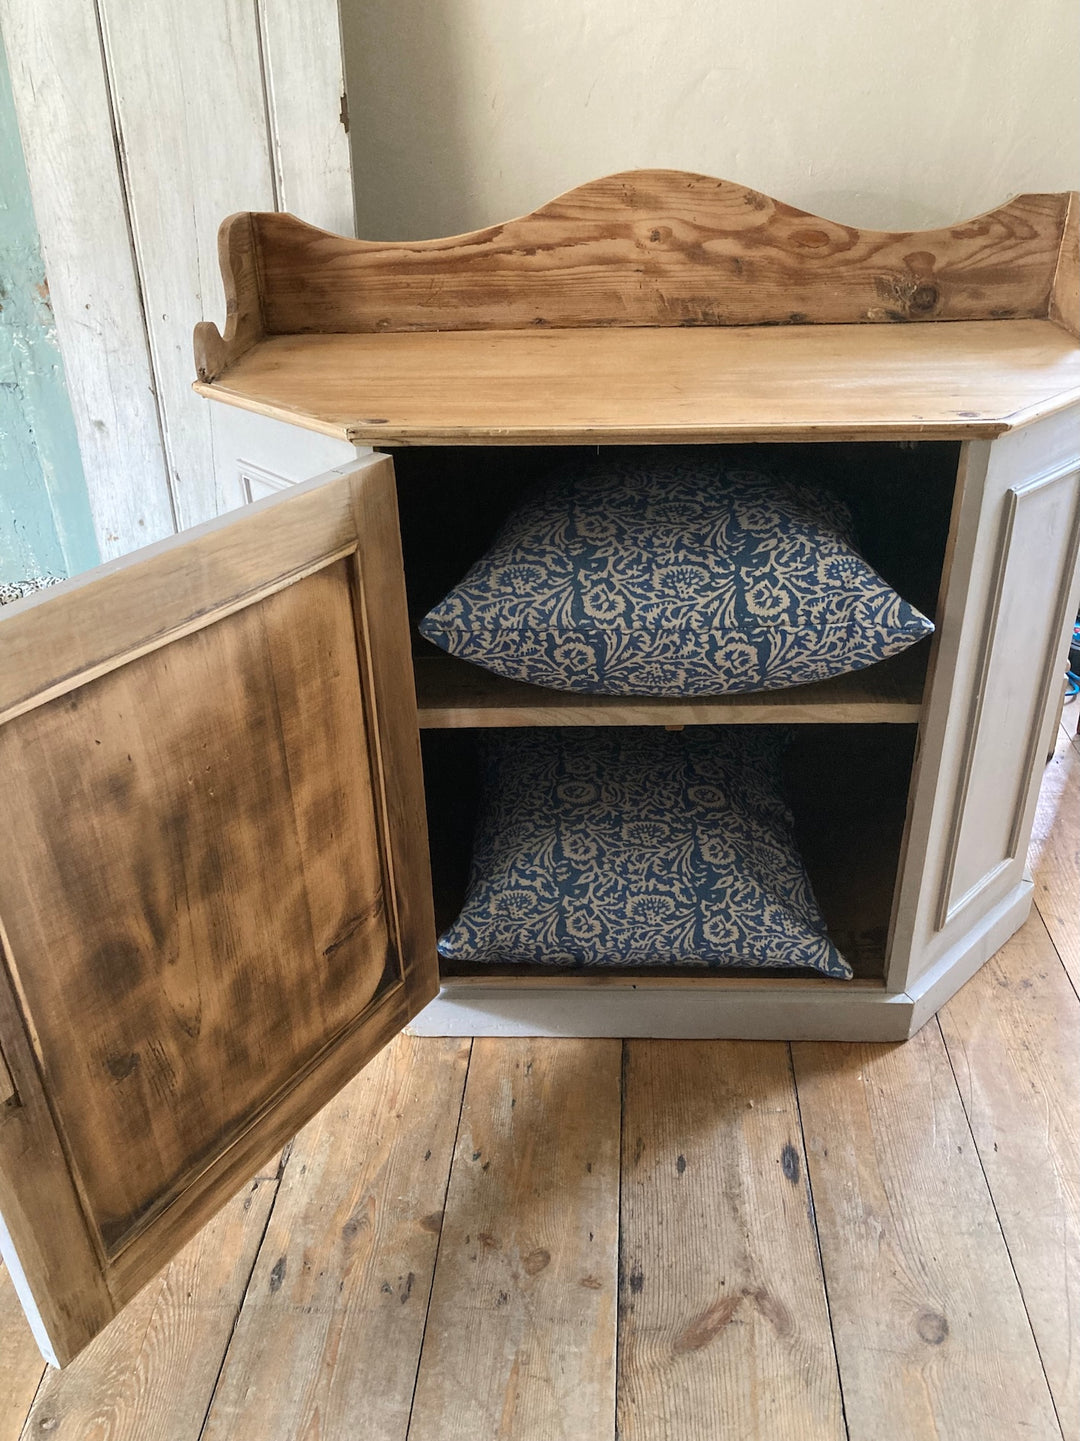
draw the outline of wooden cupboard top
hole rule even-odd
[[[513,443],[756,441],[795,439],[957,439],[992,436],[1080,400],[1080,346],[1048,319],[891,327],[840,325],[775,328],[655,329],[410,333],[269,337],[250,349],[214,383],[198,383],[195,389],[214,398],[360,444]]]
[[[222,224],[220,256],[229,311],[224,334],[206,321],[195,328],[197,389],[206,395],[358,443],[542,443],[992,436],[1080,399],[1080,327],[1075,270],[1077,204],[1070,194],[1021,196],[983,216],[935,231],[889,233],[861,230],[820,219],[729,182],[671,171],[638,171],[591,182],[520,219],[468,235],[420,242],[368,242],[330,235],[284,214],[240,214]]]

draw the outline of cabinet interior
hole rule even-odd
[[[785,763],[787,790],[799,843],[832,938],[864,982],[884,979],[892,907],[900,861],[930,641],[866,672],[794,691],[735,697],[718,702],[641,702],[632,698],[567,697],[504,681],[444,655],[414,632],[414,664],[419,702],[437,926],[442,929],[456,917],[466,887],[476,800],[475,740],[477,726],[536,724],[790,723],[791,739]],[[940,593],[960,447],[953,442],[877,443],[726,447],[731,459],[777,461],[809,482],[830,484],[852,510],[862,552],[898,592],[934,618]],[[410,619],[414,624],[480,557],[521,495],[551,469],[584,447],[406,447],[394,453]],[[470,974],[490,978],[530,974],[526,967],[476,966]],[[670,968],[592,973],[633,979],[676,973]],[[444,963],[444,976],[464,978],[471,971]],[[704,977],[718,974],[688,967],[687,973]]]

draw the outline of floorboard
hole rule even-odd
[[[1080,746],[1071,734],[1075,719],[1066,709],[1064,726],[1058,728],[1054,755],[1045,769],[1033,830],[1029,859],[1035,883],[1035,901],[1074,988],[1080,995]]]
[[[641,1041],[626,1042],[624,1103],[618,1431],[619,1441],[713,1441],[717,1436],[765,1441],[844,1441],[836,1363],[808,1192],[796,1094],[787,1045],[781,1043]]]
[[[440,1250],[408,1441],[607,1441],[614,1432],[621,1043],[615,1040],[476,1040],[449,1189]]]
[[[906,1043],[891,1046],[797,1042],[792,1048],[850,1441],[1061,1441],[1043,1370],[938,1027],[932,1022]]]
[[[24,1320],[19,1301],[6,1268],[0,1262],[0,1441],[18,1441],[24,1421],[46,1369],[30,1330]]]
[[[287,1158],[277,1199],[203,1433],[204,1441],[274,1441],[278,1438],[362,1438],[366,1441],[404,1441],[438,1245],[443,1205],[471,1044],[461,1039],[420,1042],[407,1037],[385,1051],[299,1134]]]
[[[1036,912],[1025,926],[939,1014],[939,1022],[1056,1406],[1065,1441],[1080,1441],[1080,1044],[1080,1007],[1040,917]]]
[[[262,1237],[277,1186],[275,1180],[257,1179],[249,1183],[181,1252],[159,1279],[147,1286],[107,1329],[63,1371],[48,1370],[26,1420],[23,1441],[52,1437],[77,1441],[192,1441],[198,1437]]]

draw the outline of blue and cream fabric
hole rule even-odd
[[[847,980],[853,972],[829,939],[793,837],[791,817],[780,791],[779,760],[785,739],[775,728],[697,727],[676,734],[655,728],[524,728],[482,736],[482,792],[467,896],[460,917],[438,941],[443,957],[466,962],[583,965],[806,968]]]
[[[505,677],[559,690],[624,695],[706,696],[800,685],[862,668],[896,654],[933,631],[932,622],[897,595],[855,550],[847,507],[825,490],[787,482],[761,470],[728,465],[720,451],[645,450],[574,463],[556,473],[509,518],[487,553],[420,623],[421,634],[447,651]]]

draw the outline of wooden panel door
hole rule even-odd
[[[437,976],[421,774],[391,460],[376,456],[68,583],[0,620],[0,1162],[4,1250],[45,1353],[60,1364],[75,1354],[209,1216],[437,991]]]

